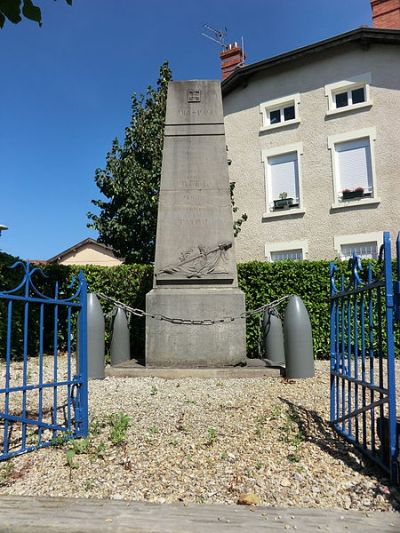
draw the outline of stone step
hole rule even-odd
[[[166,379],[197,378],[216,378],[220,379],[233,378],[254,378],[279,377],[285,373],[282,367],[265,367],[256,366],[236,367],[214,368],[150,368],[140,365],[136,360],[132,360],[112,367],[106,367],[105,372],[106,377],[128,377],[135,378],[154,377]]]

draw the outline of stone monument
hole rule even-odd
[[[245,295],[238,287],[234,245],[233,227],[220,82],[206,80],[170,81],[168,91],[157,230],[153,289],[146,295],[146,311],[151,314],[198,321],[235,317],[245,312]],[[245,318],[210,325],[194,324],[177,324],[146,316],[146,367],[219,367],[236,365],[246,361]]]

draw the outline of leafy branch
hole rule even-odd
[[[0,28],[2,28],[7,20],[13,24],[17,24],[21,22],[23,17],[38,23],[40,27],[42,24],[42,16],[41,9],[30,0],[0,0]],[[68,5],[72,6],[72,0],[65,0]]]

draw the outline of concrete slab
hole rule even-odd
[[[212,378],[224,379],[233,378],[254,378],[279,377],[284,374],[284,368],[280,367],[249,367],[205,368],[149,368],[138,364],[136,360],[131,361],[105,369],[105,373],[106,377],[128,377],[133,378],[156,377],[166,379],[199,378],[207,379]]]
[[[276,531],[296,530],[300,533],[306,533],[315,531],[377,533],[400,531],[400,514],[390,512],[362,512],[335,510],[258,507],[248,507],[229,505],[173,504],[157,504],[138,502],[71,498],[3,496],[0,499],[0,532],[42,533],[65,532],[71,533],[86,532],[177,533],[227,533],[247,531],[252,533]]]

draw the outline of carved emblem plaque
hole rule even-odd
[[[187,93],[187,101],[190,103],[196,102],[200,102],[201,100],[201,94],[200,90],[194,89],[192,90],[188,90]]]

